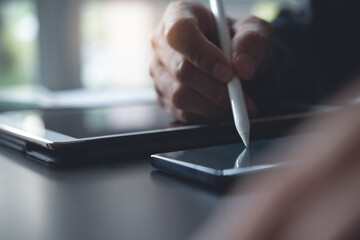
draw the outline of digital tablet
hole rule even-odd
[[[45,109],[5,112],[0,114],[0,142],[10,147],[24,152],[32,158],[51,164],[67,163],[65,164],[84,163],[95,161],[103,161],[109,158],[121,159],[122,156],[149,156],[154,153],[174,151],[206,146],[230,143],[241,141],[233,122],[193,125],[188,125],[177,122],[155,103],[147,103],[128,106],[108,107],[89,109]],[[251,121],[251,140],[280,136],[285,130],[308,115],[294,113],[290,115],[278,115],[274,117],[257,118]],[[302,108],[287,107],[280,110],[276,113],[293,111],[304,112]]]
[[[30,156],[48,163],[68,163],[87,162],[93,160],[102,160],[106,158],[125,156],[142,156],[164,151],[176,150],[236,140],[238,137],[233,125],[225,123],[206,125],[185,125],[177,122],[155,103],[147,104],[104,108],[86,109],[48,110],[37,110],[6,112],[0,114],[0,142],[15,149],[25,152]]]

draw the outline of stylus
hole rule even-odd
[[[234,120],[236,128],[240,136],[246,147],[250,146],[249,145],[250,125],[248,114],[241,84],[240,80],[234,76],[232,80],[227,85],[230,98],[233,115]],[[224,12],[224,8],[221,0],[210,0],[211,10],[215,17],[216,21],[220,44],[222,51],[227,58],[231,63],[230,42],[230,34],[226,16]]]

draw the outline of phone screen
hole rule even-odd
[[[306,136],[307,135],[301,135],[297,136],[294,136],[252,141],[248,149],[245,148],[243,143],[239,143],[202,148],[166,153],[153,156],[153,161],[169,161],[169,169],[177,165],[187,166],[188,168],[198,169],[202,167],[215,170],[224,170],[246,168],[262,165],[271,165],[278,164],[279,160],[269,156],[264,156],[267,152],[267,150],[275,145],[287,143],[288,144]]]

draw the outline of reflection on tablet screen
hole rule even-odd
[[[162,129],[169,127],[174,120],[165,111],[155,104],[147,104],[143,105],[127,106],[109,108],[87,109],[55,110],[45,110],[27,111],[11,112],[0,115],[0,122],[32,133],[38,136],[43,135],[44,128],[76,138],[84,138],[125,133]]]

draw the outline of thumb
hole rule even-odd
[[[233,56],[232,57],[234,68],[235,73],[240,79],[245,80],[249,80],[253,78],[259,67],[262,63],[265,57],[269,51],[273,32],[272,27],[269,23],[261,19],[252,16],[240,21],[235,22],[232,27],[234,34],[232,41]]]
[[[210,76],[222,82],[228,82],[233,74],[231,63],[226,58],[220,49],[214,44],[204,35],[204,31],[209,31],[211,27],[216,23],[211,13],[205,8],[199,5],[193,5],[189,6],[187,2],[176,2],[178,5],[172,8],[172,12],[167,14],[169,19],[164,26],[164,34],[169,45],[175,50],[180,53],[191,63]]]

